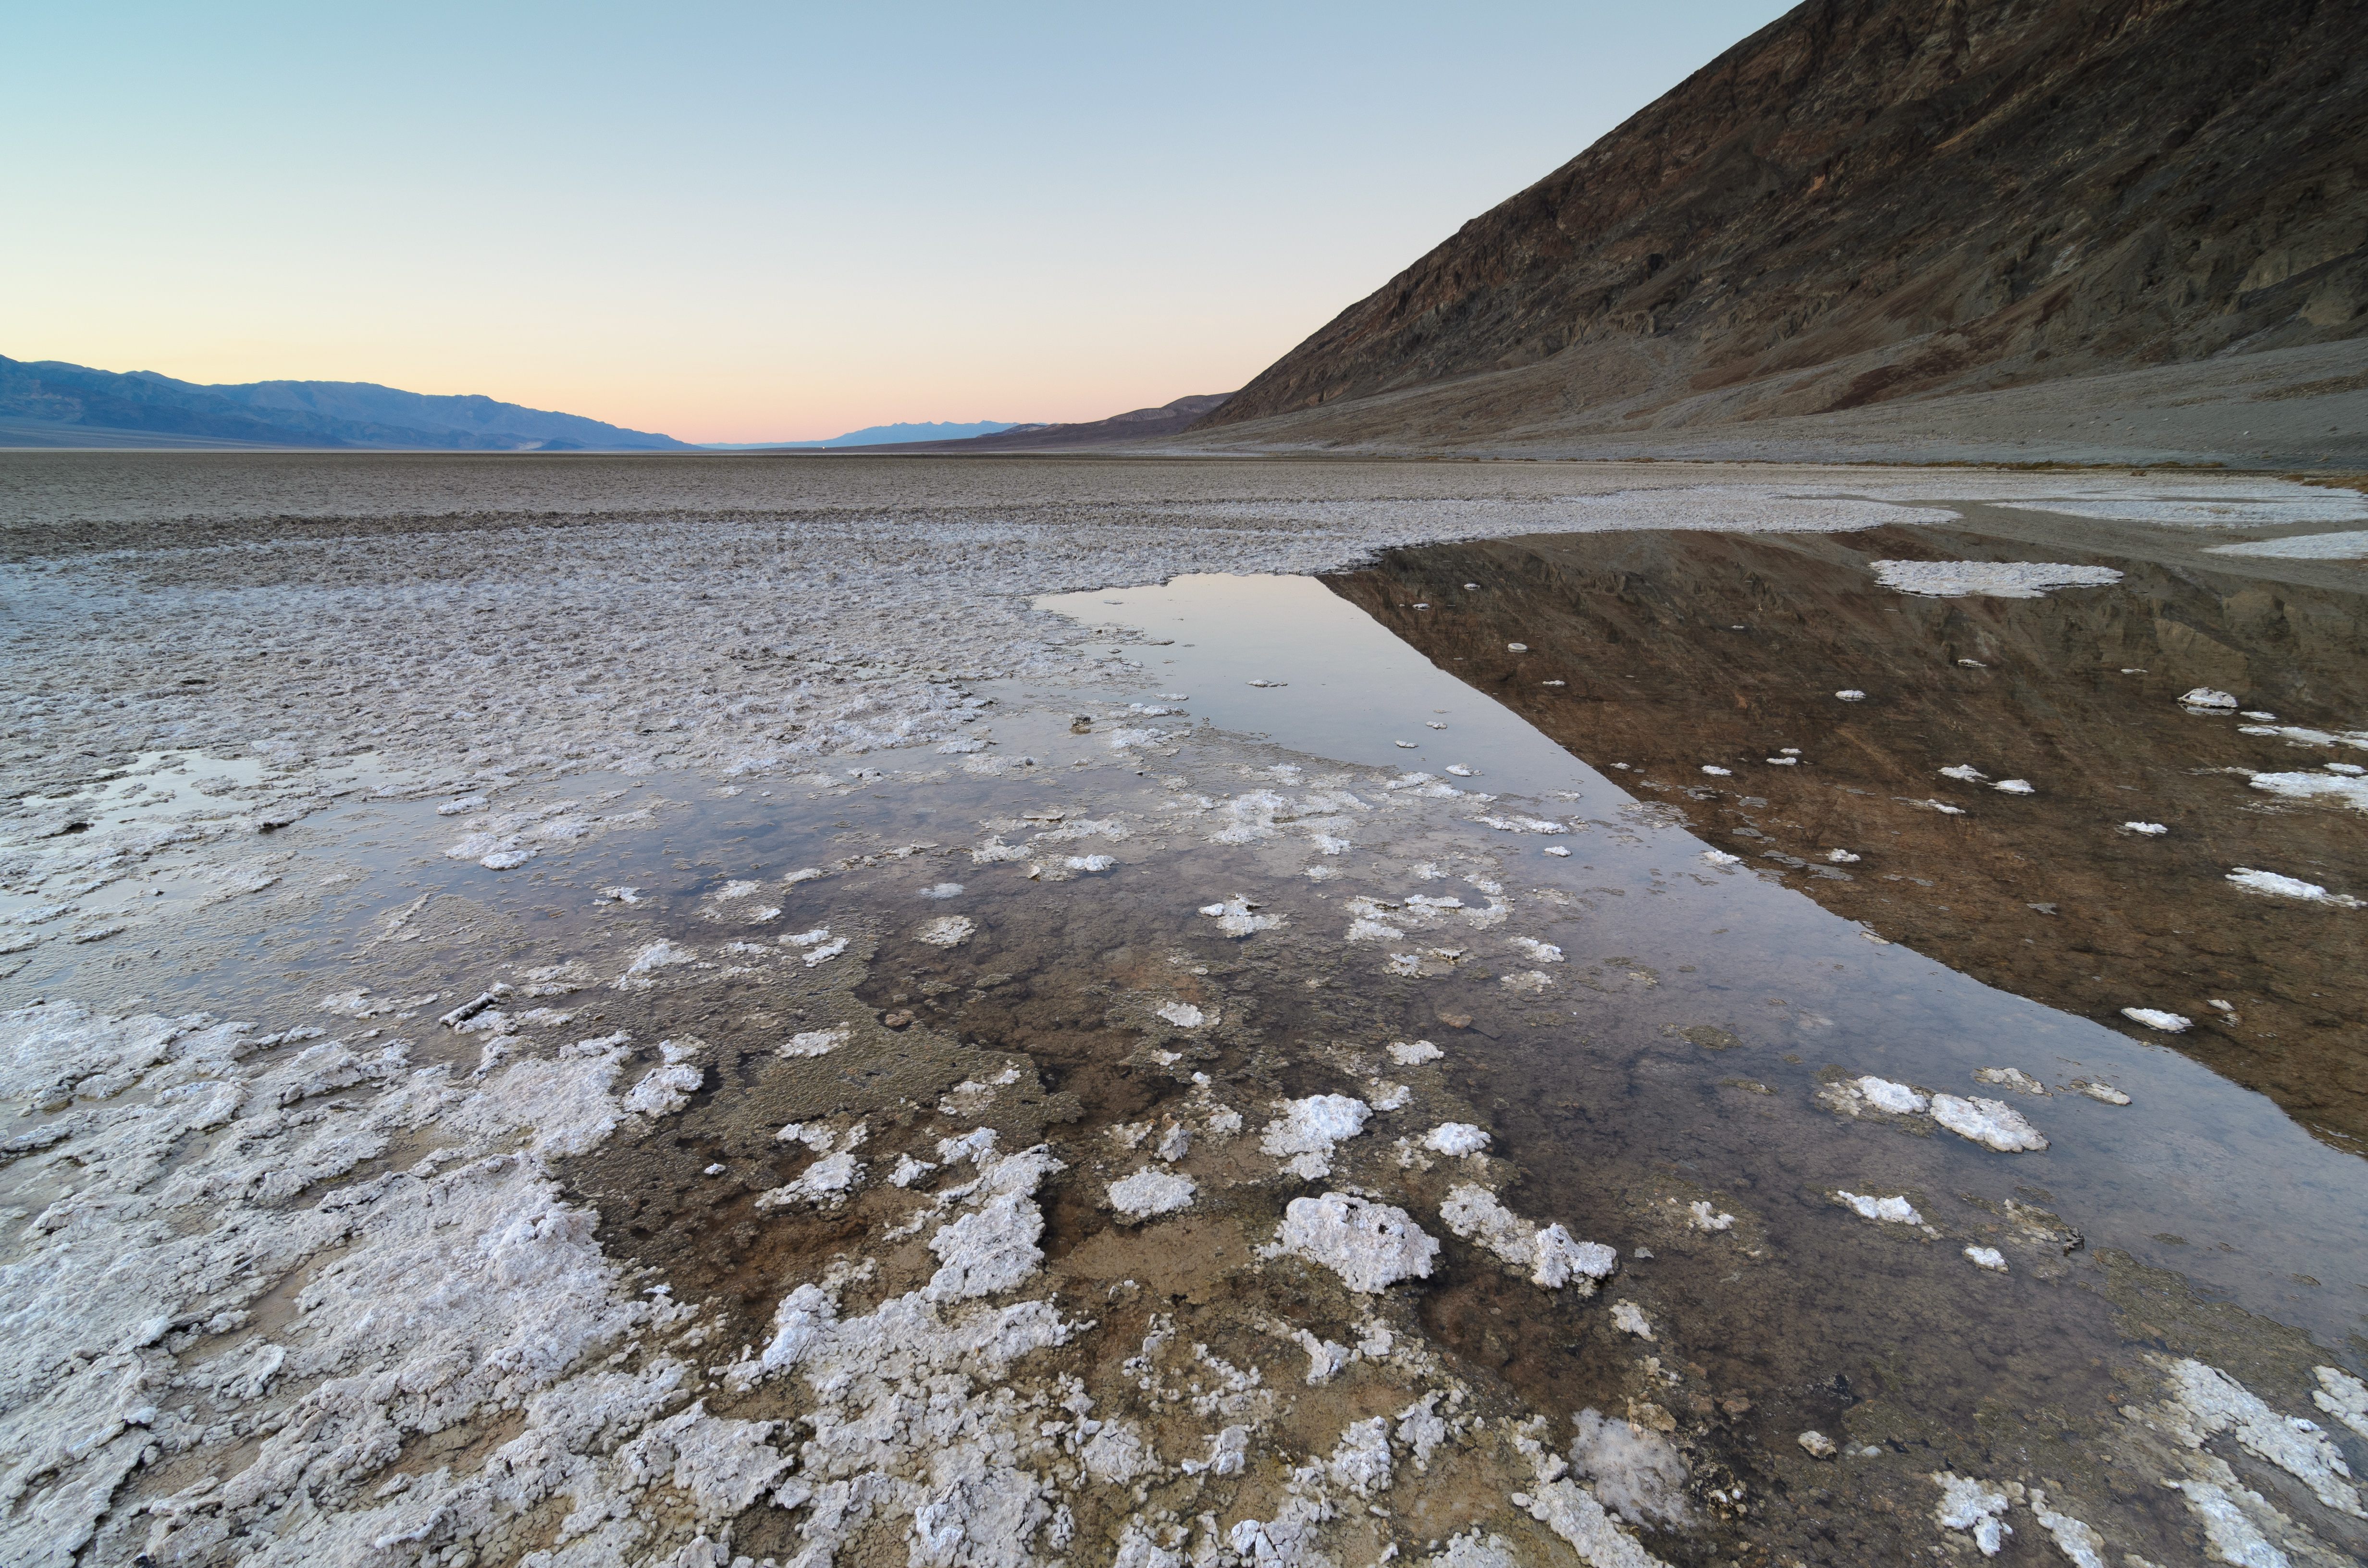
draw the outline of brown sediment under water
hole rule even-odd
[[[1338,1300],[1268,1279],[1250,1267],[1290,1198],[1352,1181],[1430,1224],[1462,1162],[1404,1148],[1445,1116],[1475,1120],[1510,1167],[1506,1201],[1622,1252],[1608,1294],[1645,1313],[1650,1342],[1608,1324],[1605,1300],[1539,1290],[1454,1236],[1419,1301],[1420,1322],[1474,1379],[1548,1413],[1593,1408],[1688,1430],[1697,1482],[1798,1498],[1805,1515],[1701,1519],[1653,1540],[1669,1561],[1707,1562],[1741,1543],[1880,1554],[1914,1550],[1931,1471],[2037,1467],[2134,1540],[2178,1541],[2177,1500],[2123,1491],[2111,1449],[2137,1346],[2205,1355],[2273,1397],[2307,1400],[2305,1362],[2344,1355],[2359,1280],[2360,1165],[2310,1140],[2272,1107],[2167,1051],[1994,990],[1898,945],[1878,947],[1786,889],[1703,863],[1691,837],[1609,790],[1519,801],[1388,790],[1406,777],[1218,738],[1151,748],[1134,771],[1097,757],[1125,708],[1104,701],[1082,725],[1001,733],[1036,756],[1002,778],[955,772],[752,780],[732,795],[682,782],[568,778],[514,802],[620,795],[654,816],[499,872],[442,853],[462,832],[422,802],[368,802],[347,823],[297,825],[291,881],[336,866],[345,900],[310,920],[269,922],[231,966],[156,1004],[259,1008],[271,1029],[339,1021],[374,1000],[426,1017],[501,983],[514,988],[464,1029],[433,1028],[416,1060],[486,1064],[552,1040],[624,1031],[654,1066],[671,1043],[700,1064],[688,1108],[556,1164],[569,1193],[599,1211],[602,1245],[687,1299],[720,1302],[719,1347],[763,1343],[781,1293],[853,1255],[881,1267],[846,1310],[917,1287],[933,1263],[916,1238],[882,1243],[913,1199],[875,1179],[843,1207],[758,1204],[821,1162],[782,1127],[868,1125],[863,1158],[881,1172],[977,1123],[1018,1147],[1048,1138],[1069,1165],[1046,1188],[1048,1268],[1076,1290],[1148,1289],[1108,1307],[1109,1328],[1138,1335],[1164,1311],[1223,1347],[1247,1313],[1343,1343],[1356,1336]],[[1156,1229],[1122,1226],[1099,1193],[1132,1158],[1110,1131],[1187,1122],[1209,1085],[1252,1114],[1246,1138],[1185,1162],[1210,1197]],[[1841,1118],[1818,1101],[1827,1081],[1855,1074],[2014,1099],[2051,1141],[2045,1152],[1999,1154],[1912,1119]],[[1421,1092],[1360,1138],[1360,1163],[1328,1180],[1276,1183],[1248,1147],[1271,1101],[1331,1093],[1387,1104],[1400,1083]],[[1231,937],[1203,908],[1240,896],[1276,925]],[[1340,792],[1398,808],[1287,832]],[[1839,1193],[1907,1198],[1920,1224],[1864,1220]],[[1843,1461],[1816,1468],[1791,1440],[1811,1426],[1850,1441]],[[1394,1063],[1386,1044],[1425,1040],[1444,1051],[1435,1078]],[[624,985],[631,960],[660,943],[699,957]],[[780,938],[819,930],[854,945],[817,965]],[[2017,1065],[2054,1092],[2016,1096],[1971,1074]],[[784,1040],[837,1028],[853,1038],[815,1058],[783,1056]],[[2135,1103],[2110,1107],[2065,1091],[2075,1075],[2123,1085]],[[1347,941],[1358,897],[1401,938]],[[741,1419],[780,1416],[762,1392],[712,1405]],[[1080,1346],[1076,1371],[1098,1389],[1111,1372]],[[1997,1247],[2007,1273],[1973,1267],[1964,1247]],[[421,1153],[409,1147],[350,1174],[361,1182]],[[951,946],[928,939],[933,921],[970,922]],[[1207,1023],[1180,1028],[1159,1007],[1192,1006]],[[360,1006],[316,1011],[367,979]],[[1507,834],[1474,817],[1543,824]]]

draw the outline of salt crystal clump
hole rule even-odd
[[[1490,1134],[1472,1123],[1448,1122],[1432,1129],[1422,1140],[1423,1146],[1441,1153],[1455,1156],[1476,1154],[1486,1148],[1491,1140]]]
[[[2264,772],[2252,775],[2248,785],[2289,799],[2308,801],[2322,799],[2346,804],[2357,810],[2368,811],[2368,782],[2354,772],[2340,771],[2331,767],[2327,772]]]
[[[2044,1490],[2033,1488],[2028,1494],[2029,1506],[2042,1528],[2047,1529],[2074,1568],[2107,1568],[2105,1540],[2100,1533],[2077,1517],[2051,1509]]]
[[[2238,707],[2237,699],[2234,695],[2211,688],[2199,687],[2185,693],[2179,699],[2183,706],[2191,708],[2234,710]]]
[[[2161,1010],[2135,1007],[2123,1007],[2121,1013],[2135,1022],[2163,1032],[2180,1032],[2192,1027],[2192,1020],[2183,1016]]]
[[[1647,1340],[1655,1339],[1653,1328],[1645,1315],[1633,1301],[1623,1300],[1613,1304],[1611,1315],[1614,1326],[1622,1331]]]
[[[1440,1243],[1424,1232],[1405,1210],[1332,1191],[1318,1198],[1297,1198],[1290,1203],[1277,1238],[1280,1248],[1331,1268],[1352,1291],[1376,1293],[1400,1279],[1429,1277]]]
[[[2227,881],[2248,891],[2351,909],[2362,907],[2363,901],[2352,895],[2330,893],[2325,887],[2277,873],[2246,868],[2237,868],[2227,875]]]
[[[952,915],[936,918],[924,923],[915,930],[914,935],[916,940],[928,945],[949,948],[962,944],[974,933],[975,924],[969,916]]]
[[[1941,1093],[1931,1097],[1931,1115],[1941,1125],[1964,1137],[1999,1152],[2039,1151],[2048,1148],[2048,1142],[2020,1113],[1999,1101],[1985,1098],[1965,1098]]]
[[[2008,1087],[2030,1095],[2044,1096],[2049,1093],[2044,1085],[2015,1067],[1976,1069],[1973,1075],[1978,1081]]]
[[[651,988],[655,983],[651,977],[658,969],[692,963],[698,960],[695,950],[661,940],[643,947],[613,985],[618,990],[643,990]]]
[[[1035,1244],[1044,1229],[1042,1214],[1030,1195],[1044,1175],[1064,1166],[1042,1145],[987,1165],[983,1178],[984,1188],[992,1194],[975,1210],[941,1227],[928,1244],[943,1263],[920,1294],[929,1301],[943,1301],[983,1296],[1016,1287],[1035,1272],[1044,1255]]]
[[[1877,581],[1896,591],[1921,597],[1946,597],[1976,596],[2015,598],[2037,598],[2056,587],[2109,585],[2123,576],[2117,569],[2099,566],[2040,562],[1878,561],[1871,564]]]
[[[1190,1177],[1147,1168],[1109,1185],[1108,1193],[1113,1208],[1125,1218],[1141,1219],[1171,1212],[1190,1205],[1197,1187]]]
[[[847,1195],[860,1186],[868,1167],[858,1162],[851,1149],[825,1154],[790,1182],[758,1196],[754,1206],[762,1210],[786,1207],[794,1202],[807,1202],[837,1208],[845,1202]]]
[[[2283,1417],[2224,1371],[2188,1358],[2170,1364],[2173,1400],[2193,1429],[2190,1441],[2199,1447],[2203,1437],[2230,1432],[2244,1449],[2302,1480],[2324,1506],[2358,1517],[2368,1517],[2340,1450],[2311,1423]]]
[[[1996,1248],[1969,1245],[1963,1249],[1963,1255],[1978,1267],[1987,1270],[2003,1273],[2008,1272],[2008,1267],[2002,1254]]]
[[[643,1077],[624,1097],[625,1109],[651,1117],[671,1114],[683,1108],[703,1082],[703,1071],[694,1066],[677,1064],[660,1066]]]
[[[1712,865],[1720,867],[1730,866],[1741,863],[1741,857],[1713,848],[1704,850],[1700,858]]]
[[[1574,1468],[1590,1480],[1590,1489],[1602,1504],[1637,1526],[1653,1522],[1680,1526],[1688,1521],[1685,1488],[1689,1471],[1684,1460],[1669,1437],[1621,1418],[1607,1418],[1590,1406],[1573,1417],[1577,1432],[1569,1454]]]
[[[1701,771],[1706,775],[1716,777],[1732,777],[1732,769],[1712,765],[1702,765]]]
[[[1941,776],[1965,782],[1976,782],[1984,780],[1987,776],[1980,770],[1969,765],[1960,765],[1939,769]]]
[[[1713,1207],[1707,1199],[1691,1203],[1689,1208],[1690,1223],[1693,1228],[1707,1233],[1724,1232],[1731,1228],[1736,1217],[1730,1213],[1713,1212]]]
[[[2147,836],[2159,836],[2167,834],[2169,828],[2164,824],[2134,820],[2122,824],[2124,829],[2130,832]]]
[[[1840,700],[1853,702],[1864,700],[1867,695],[1862,689],[1846,688],[1835,692],[1834,696]]]
[[[1807,1430],[1799,1434],[1796,1441],[1812,1458],[1819,1460],[1830,1460],[1839,1452],[1838,1445],[1829,1437],[1816,1430]]]
[[[1969,1532],[1984,1556],[1995,1556],[2001,1548],[2003,1538],[2014,1532],[2000,1517],[2007,1510],[2009,1501],[2005,1494],[1982,1483],[1944,1471],[1932,1473],[1930,1478],[1943,1491],[1942,1498],[1935,1509],[1935,1517],[1942,1528]]]
[[[1894,1115],[1918,1114],[1928,1110],[1930,1101],[1907,1085],[1866,1074],[1853,1081],[1851,1086],[1878,1110]]]
[[[2089,1097],[2110,1105],[2125,1106],[2132,1103],[2131,1096],[2125,1093],[2110,1085],[2088,1080],[2074,1080],[2070,1085],[2072,1089]]]
[[[1858,863],[1862,858],[1859,855],[1841,848],[1835,848],[1828,851],[1825,858],[1835,864],[1844,864]]]
[[[1263,1152],[1285,1162],[1287,1169],[1311,1180],[1330,1174],[1334,1143],[1361,1134],[1372,1110],[1364,1101],[1349,1096],[1329,1094],[1276,1104],[1283,1115],[1269,1124],[1260,1142]]]
[[[1228,937],[1245,937],[1258,930],[1280,926],[1286,917],[1259,915],[1253,913],[1256,905],[1238,893],[1221,903],[1200,907],[1201,915],[1217,919],[1220,931]]]
[[[853,1034],[851,1026],[838,1026],[824,1029],[796,1033],[784,1044],[778,1049],[778,1055],[792,1058],[819,1057],[844,1044]]]
[[[1165,1004],[1156,1010],[1158,1017],[1178,1028],[1190,1028],[1201,1027],[1208,1019],[1202,1010],[1191,1004],[1178,1001]]]
[[[1852,1193],[1846,1190],[1837,1190],[1836,1198],[1863,1218],[1894,1223],[1922,1224],[1924,1220],[1905,1197],[1878,1198]]]
[[[1992,786],[1996,790],[2019,795],[2030,795],[2035,793],[2035,788],[2027,781],[2020,778],[2010,778],[1998,782]]]
[[[1414,1042],[1394,1042],[1385,1049],[1394,1062],[1400,1065],[1412,1065],[1442,1059],[1445,1053],[1431,1041],[1418,1040]]]
[[[2368,1437],[2368,1384],[2338,1368],[2322,1365],[2315,1368],[2315,1374],[2321,1386],[2312,1396],[2317,1406],[2364,1437]]]

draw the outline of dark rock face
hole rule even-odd
[[[1565,166],[1483,216],[1307,340],[1200,424],[1204,429],[1495,372],[1428,422],[1479,430],[1670,411],[1689,423],[1808,414],[1934,392],[1970,392],[2368,333],[2368,40],[2357,5],[2301,0],[1813,0],[1734,48]]]

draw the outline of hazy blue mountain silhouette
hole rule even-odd
[[[21,362],[0,356],[0,445],[102,445],[109,432],[136,437],[142,446],[235,443],[317,448],[472,450],[698,450],[666,435],[632,430],[574,415],[527,408],[478,395],[442,396],[416,393],[369,383],[281,381],[208,387],[146,371],[117,373],[56,361]]]
[[[1024,427],[1013,422],[984,421],[973,422],[902,423],[867,427],[819,441],[788,441],[704,444],[706,449],[725,451],[848,447],[961,439]]]

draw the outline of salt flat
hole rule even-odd
[[[1520,464],[352,459],[39,454],[2,458],[11,688],[1,1074],[22,1115],[6,1148],[4,1555],[26,1562],[1190,1562],[1884,1561],[2021,1540],[2179,1562],[2188,1530],[2258,1561],[2335,1562],[2358,1551],[2362,1389],[2324,1312],[2212,1299],[2080,1233],[2135,1233],[2184,1177],[2139,1177],[2146,1144],[2209,1153],[2227,1192],[2285,1170],[2295,1263],[2351,1260],[2351,1165],[2171,1053],[1992,992],[1704,854],[1700,840],[1608,785],[1500,801],[1481,779],[1327,758],[1142,711],[1156,638],[1030,608],[1032,597],[1202,573],[1340,569],[1393,545],[1616,528],[1837,530],[1952,517],[1951,501],[2164,507],[2208,544],[2326,530],[2362,510],[2350,493],[2207,476]],[[2350,570],[2262,557],[2262,574]]]

